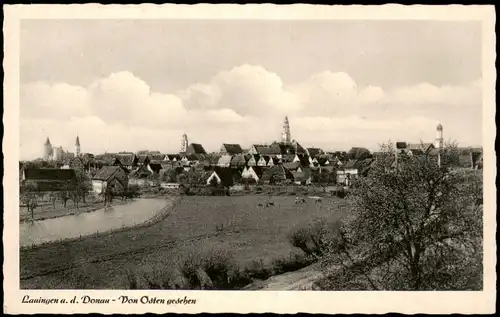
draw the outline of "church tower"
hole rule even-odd
[[[443,147],[443,127],[439,122],[436,128],[436,132],[435,147],[439,149],[442,149]]]
[[[79,150],[81,150],[79,137],[77,134],[75,145],[75,154],[76,156],[80,156],[81,151]]]
[[[283,124],[282,141],[282,142],[286,143],[290,143],[291,141],[290,125],[289,124],[288,117],[285,117],[284,123]]]
[[[44,144],[44,153],[43,158],[46,162],[47,161],[52,158],[51,157],[53,152],[53,148],[48,137],[47,137],[46,141]]]
[[[181,145],[181,149],[180,153],[184,153],[186,152],[189,145],[188,140],[187,134],[185,132],[182,137]]]

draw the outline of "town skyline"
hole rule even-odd
[[[209,153],[218,150],[222,143],[237,143],[247,147],[280,139],[282,119],[286,116],[290,118],[292,138],[308,147],[318,147],[328,150],[346,150],[355,146],[376,150],[379,144],[389,141],[432,142],[438,120],[445,128],[445,139],[456,140],[462,146],[480,146],[482,142],[481,23],[424,21],[231,21],[70,21],[54,20],[50,21],[25,21],[21,22],[20,91],[20,159],[32,159],[39,156],[47,136],[56,145],[72,151],[76,134],[80,136],[83,152],[98,153],[124,151],[155,150],[178,153],[182,134],[187,133],[191,142],[201,143]],[[130,45],[139,39],[143,40],[140,47]],[[247,39],[244,44],[237,40],[243,36]]]

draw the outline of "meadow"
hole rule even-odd
[[[265,265],[301,252],[298,248],[293,247],[289,240],[290,233],[297,228],[318,218],[333,220],[339,219],[349,212],[350,206],[349,200],[334,197],[324,198],[320,204],[309,198],[302,204],[296,204],[293,196],[246,195],[244,196],[187,196],[179,197],[167,216],[160,221],[149,226],[129,229],[117,232],[88,237],[78,240],[54,243],[20,251],[20,284],[22,289],[125,289],[130,287],[128,277],[131,273],[171,270],[187,256],[209,250],[224,250],[230,253],[238,265],[246,266],[259,261]],[[275,205],[266,208],[257,206],[272,201]]]

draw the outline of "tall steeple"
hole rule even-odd
[[[436,129],[436,133],[435,146],[436,148],[441,149],[443,148],[443,126],[438,122]]]
[[[79,137],[77,133],[77,135],[75,145],[75,154],[76,156],[80,156],[80,150],[81,150]]]
[[[181,145],[181,151],[179,152],[184,153],[186,152],[189,145],[188,140],[187,134],[185,132],[182,136]]]
[[[43,157],[45,161],[48,161],[51,157],[53,152],[53,148],[48,137],[47,138],[44,144],[44,152]]]
[[[289,121],[287,115],[284,120],[283,127],[282,138],[282,142],[286,143],[290,143],[291,141],[291,137]]]

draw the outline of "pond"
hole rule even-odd
[[[100,232],[104,232],[124,227],[128,227],[140,224],[145,222],[157,215],[162,209],[171,205],[172,201],[164,199],[139,199],[126,204],[114,206],[107,209],[102,209],[92,212],[75,215],[70,215],[62,217],[31,222],[27,222],[20,224],[20,245],[25,246],[44,243],[69,238],[75,238]]]

